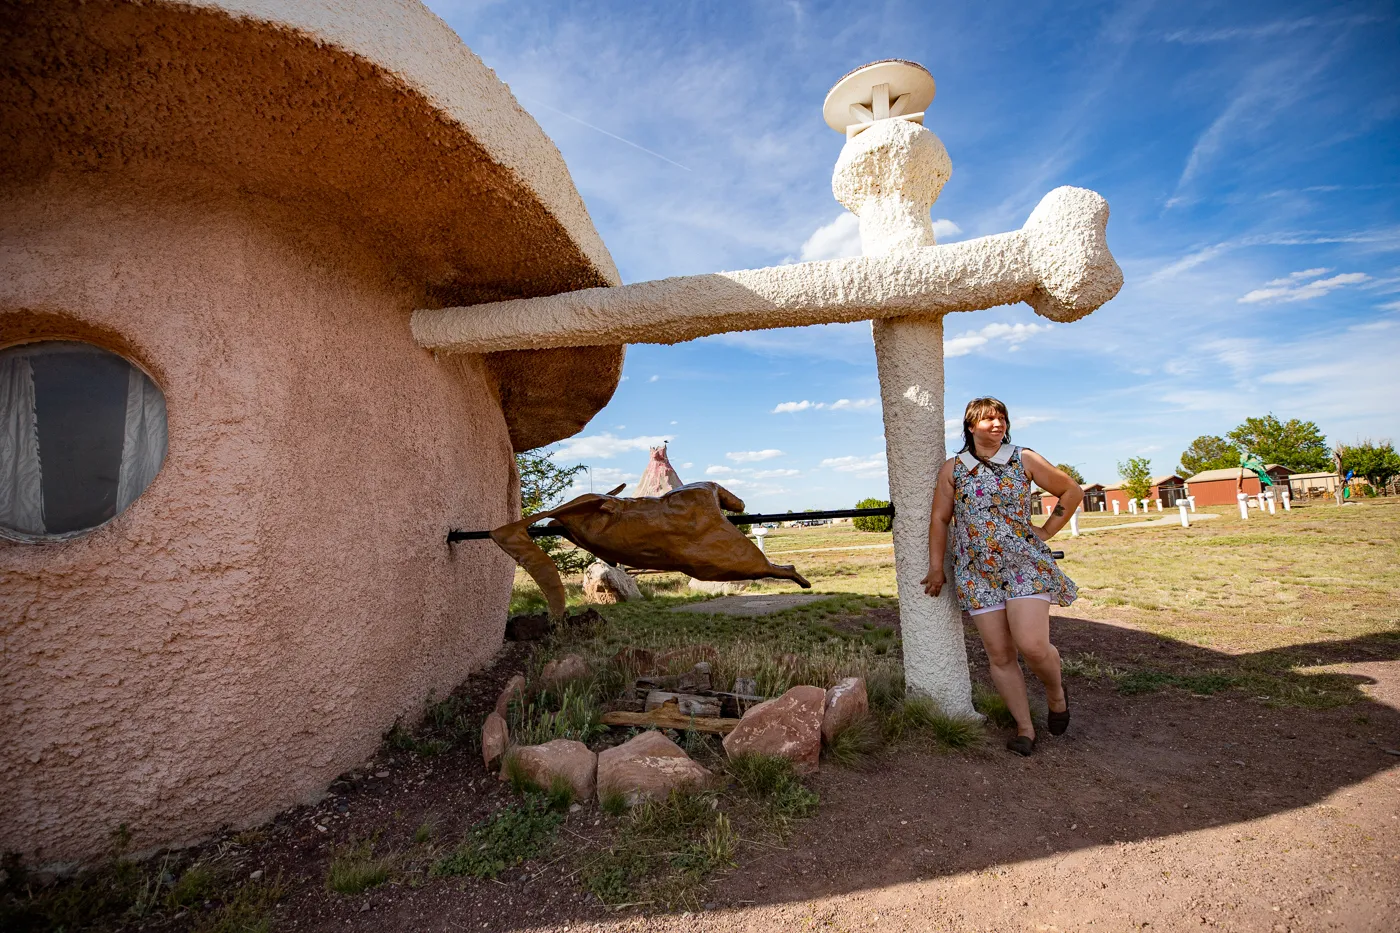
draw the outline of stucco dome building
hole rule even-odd
[[[0,616],[0,848],[41,863],[82,859],[101,851],[114,827],[125,823],[137,849],[193,841],[225,825],[247,825],[320,792],[334,776],[368,757],[388,727],[483,664],[500,645],[514,564],[495,548],[448,548],[448,529],[494,527],[519,515],[513,454],[576,433],[610,397],[620,379],[622,346],[437,356],[413,342],[410,311],[617,284],[618,276],[553,143],[455,33],[415,0],[49,0],[19,1],[0,18]]]

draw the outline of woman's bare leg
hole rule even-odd
[[[1005,610],[973,615],[973,620],[977,627],[988,656],[991,677],[996,688],[1016,721],[1018,734],[1034,739],[1035,731],[1030,712],[1024,677],[1017,658],[1017,646],[1012,635]]]
[[[1067,707],[1062,681],[1061,660],[1058,651],[1049,639],[1049,603],[1040,599],[1022,598],[1009,600],[1006,605],[1006,621],[1016,649],[1045,687],[1048,707],[1053,712],[1063,712]]]

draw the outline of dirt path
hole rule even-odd
[[[496,882],[432,882],[420,888],[392,884],[352,898],[305,891],[280,909],[289,930],[713,931],[842,930],[1056,931],[1085,930],[1389,931],[1400,914],[1400,761],[1400,712],[1394,704],[1400,673],[1395,641],[1333,644],[1328,660],[1355,671],[1361,702],[1332,710],[1273,709],[1233,692],[1200,698],[1179,690],[1124,697],[1105,682],[1070,679],[1075,722],[1066,737],[1045,740],[1030,760],[1007,755],[994,741],[974,753],[943,754],[907,748],[865,773],[826,768],[813,782],[822,799],[819,813],[776,847],[749,844],[740,851],[740,867],[712,885],[706,909],[694,914],[655,914],[642,905],[618,912],[603,909],[566,880],[564,866],[534,866]],[[1120,625],[1069,618],[1056,621],[1057,641],[1066,654],[1092,651],[1101,657],[1201,664],[1203,651]],[[469,763],[459,772],[429,779],[429,797],[476,810],[475,791],[479,766]],[[570,816],[565,833],[588,832],[597,816],[591,808]],[[425,806],[394,795],[385,803],[411,813]]]

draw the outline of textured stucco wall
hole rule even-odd
[[[245,196],[228,203],[156,195],[147,184],[129,191],[107,176],[82,189],[58,180],[28,191],[10,190],[0,215],[0,345],[36,338],[83,338],[125,354],[150,372],[168,398],[170,451],[157,479],[127,512],[82,539],[48,546],[0,543],[0,847],[42,863],[94,855],[118,823],[129,824],[136,849],[193,840],[225,823],[247,823],[322,790],[329,779],[369,755],[396,716],[416,712],[430,689],[442,696],[499,647],[514,566],[497,548],[445,545],[449,527],[491,527],[513,517],[511,441],[489,376],[479,356],[440,362],[412,343],[405,321],[415,293],[395,286],[376,258],[350,250],[332,233],[277,227],[264,201]]]
[[[397,279],[420,292],[416,307],[438,307],[618,284],[618,276],[556,148],[498,79],[448,27],[416,0],[146,0],[11,0],[0,18],[0,186],[37,184],[54,173],[145,173],[151,186],[178,170],[179,190],[238,188],[358,241]],[[485,361],[507,399],[506,416],[517,450],[538,446],[575,433],[605,404],[620,379],[623,349],[616,341],[610,346],[579,347],[530,361],[506,354]]]

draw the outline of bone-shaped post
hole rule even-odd
[[[1107,202],[1093,191],[1063,186],[1047,194],[1020,230],[937,247],[929,212],[952,167],[939,139],[919,124],[933,95],[932,80],[921,67],[904,62],[882,62],[849,74],[828,97],[828,124],[847,135],[832,181],[835,197],[859,217],[863,257],[685,277],[458,308],[415,311],[411,330],[420,345],[442,352],[490,353],[498,351],[628,343],[675,343],[717,333],[864,320],[872,320],[884,413],[891,496],[895,504],[894,539],[907,686],[934,699],[950,714],[973,714],[961,622],[952,574],[939,598],[926,597],[919,582],[927,570],[928,523],[937,473],[945,457],[943,391],[943,315],[1025,301],[1046,318],[1069,322],[1090,313],[1118,293],[1123,277],[1106,244]],[[871,96],[849,101],[849,92],[871,71],[913,83],[889,104],[891,88],[881,81],[866,85]],[[842,126],[839,120],[855,110],[858,123]]]

